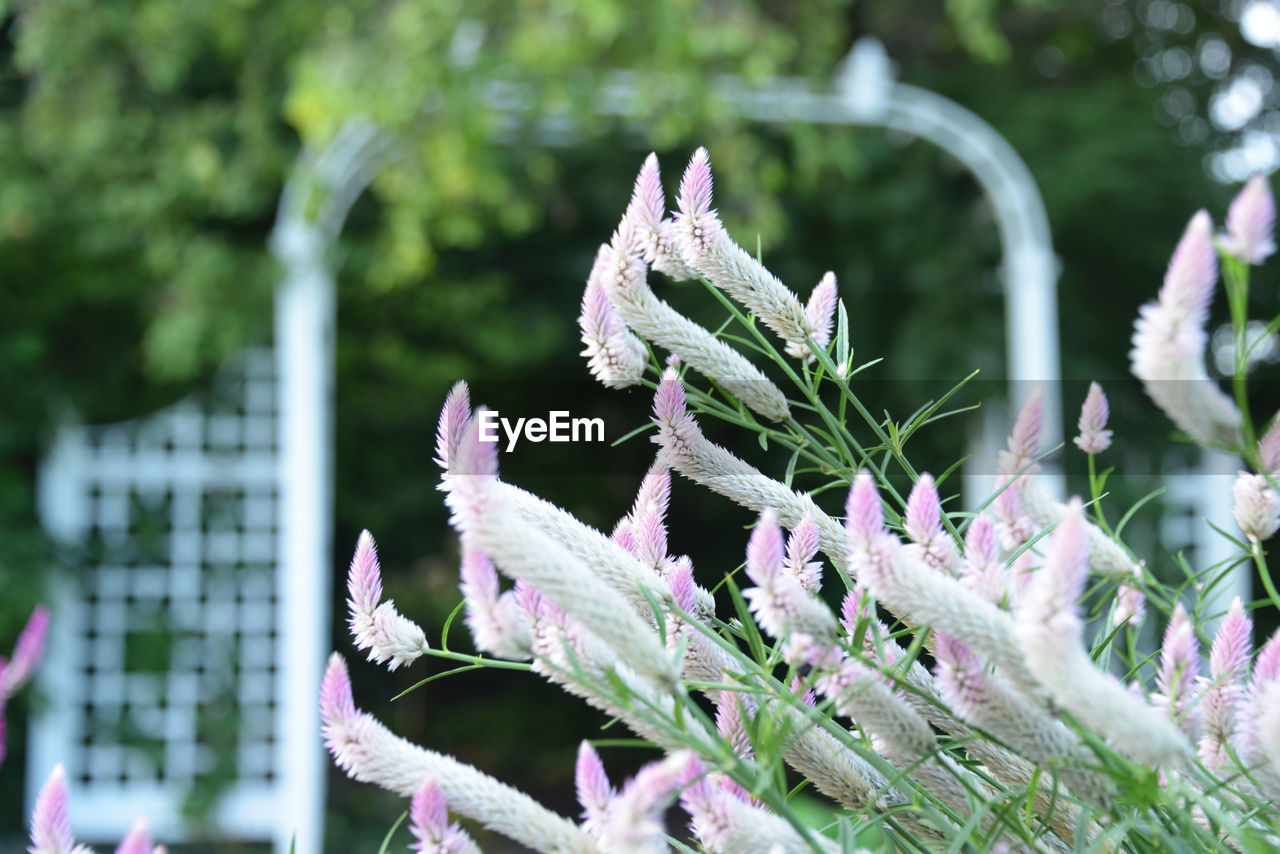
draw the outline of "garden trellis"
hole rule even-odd
[[[173,842],[186,838],[182,802],[199,775],[208,775],[218,786],[214,823],[222,835],[272,841],[277,851],[288,851],[296,833],[298,854],[320,852],[325,774],[314,695],[328,644],[331,562],[333,271],[326,253],[386,146],[369,125],[352,122],[320,156],[305,156],[285,190],[271,245],[287,270],[275,301],[275,347],[246,352],[220,373],[209,393],[135,422],[97,427],[62,427],[41,471],[40,514],[46,529],[83,563],[82,571],[57,581],[54,633],[44,677],[53,709],[33,724],[27,812],[49,767],[64,762],[77,832],[84,838],[120,838],[138,814],[148,814],[157,836]]]
[[[307,154],[286,189],[271,244],[287,274],[277,295],[275,350],[249,352],[225,371],[205,406],[189,400],[145,421],[105,427],[64,427],[42,472],[41,518],[56,538],[85,548],[86,573],[61,584],[46,683],[55,711],[33,727],[30,798],[54,761],[66,761],[77,829],[84,838],[118,837],[137,813],[149,813],[160,838],[181,839],[181,798],[186,785],[217,762],[216,748],[201,732],[201,715],[215,714],[218,702],[243,710],[234,741],[234,767],[215,819],[223,833],[273,840],[278,851],[286,851],[296,831],[296,854],[320,852],[324,776],[314,699],[327,646],[331,524],[334,273],[328,255],[351,205],[370,180],[390,143],[367,122],[345,126],[321,156]],[[830,91],[816,91],[808,80],[775,80],[756,87],[728,77],[714,82],[724,101],[746,120],[882,127],[927,139],[953,155],[973,173],[993,207],[1002,242],[1010,403],[1016,406],[1036,383],[1043,393],[1047,447],[1063,439],[1056,301],[1057,266],[1043,203],[1030,172],[1007,142],[972,112],[940,96],[896,81],[880,44],[866,38],[856,45]],[[635,78],[619,73],[601,78],[596,102],[601,113],[625,113],[638,94]],[[514,120],[528,100],[519,83],[492,83],[479,96]],[[131,672],[130,645],[149,638],[147,627],[165,639],[168,661]],[[1208,507],[1203,489],[1186,495],[1194,515],[1227,521],[1222,508]],[[554,141],[572,138],[572,126],[555,114],[541,120],[543,134]],[[995,471],[980,464],[978,477]]]

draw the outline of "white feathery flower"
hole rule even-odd
[[[407,798],[415,796],[425,779],[433,778],[452,810],[535,850],[563,852],[567,854],[606,854],[595,841],[574,823],[550,811],[525,794],[453,758],[424,749],[395,736],[371,716],[358,710],[353,703],[345,662],[335,653],[331,658],[321,689],[321,714],[326,742],[337,764],[351,778],[361,782],[372,783]]]
[[[1259,265],[1276,251],[1274,236],[1275,205],[1267,176],[1257,172],[1249,179],[1230,205],[1226,220],[1226,233],[1221,241],[1223,249],[1248,264]]]
[[[1076,609],[1088,572],[1089,541],[1080,500],[1074,498],[1053,534],[1045,565],[1036,575],[1015,611],[1017,643],[1038,680],[1049,690],[1055,702],[1086,725],[1112,740],[1116,750],[1152,765],[1178,766],[1187,759],[1191,748],[1185,737],[1169,719],[1127,690],[1118,680],[1096,667],[1086,652],[1082,624]]]
[[[666,215],[666,203],[661,184],[657,155],[650,152],[636,180],[632,197],[624,217],[633,223],[637,240],[642,248],[645,262],[653,269],[677,281],[696,278],[697,274],[684,263],[677,245],[679,239],[674,221]]]
[[[1119,580],[1141,576],[1141,568],[1119,543],[1098,527],[1086,520],[1084,523],[1089,545],[1089,568],[1093,573]],[[1034,526],[1036,533],[1057,525],[1066,515],[1067,505],[1055,499],[1044,485],[1040,478],[1033,477],[1019,479],[1021,507]]]
[[[859,574],[860,581],[880,601],[901,614],[909,614],[914,621],[951,635],[977,650],[1001,669],[1022,688],[1033,691],[1037,681],[1019,649],[1010,615],[957,580],[940,574],[924,564],[891,537],[881,537],[871,548],[866,563]]]
[[[1136,322],[1130,355],[1132,373],[1141,380],[1149,396],[1179,428],[1201,445],[1220,443],[1232,445],[1240,441],[1241,416],[1233,401],[1208,376],[1203,358],[1208,339],[1205,327],[1217,277],[1217,260],[1213,244],[1211,219],[1202,210],[1192,218],[1173,255],[1156,302],[1144,305]]]
[[[652,293],[646,281],[646,268],[635,241],[632,224],[625,217],[607,248],[608,256],[602,281],[610,302],[629,327],[650,341],[679,355],[689,366],[720,384],[751,410],[770,420],[781,421],[789,417],[789,407],[782,391],[745,357],[704,328],[686,318]]]
[[[687,751],[679,751],[642,767],[605,806],[599,818],[597,834],[603,848],[611,852],[626,852],[630,854],[664,854],[670,850],[666,841],[664,813],[680,786],[692,754]]]
[[[805,635],[822,644],[829,644],[834,638],[837,625],[835,618],[823,602],[803,586],[797,577],[784,571],[784,557],[783,536],[773,511],[767,509],[759,520],[748,544],[746,566],[747,576],[758,585],[743,592],[758,623],[769,633],[779,639],[799,634]]]
[[[675,219],[681,253],[688,266],[746,307],[785,342],[787,353],[798,358],[809,356],[808,337],[814,332],[806,311],[794,293],[728,236],[711,204],[712,178],[706,148],[698,148],[683,175],[677,203],[680,210]]]
[[[581,338],[585,348],[580,355],[587,357],[590,373],[608,388],[625,388],[640,382],[647,363],[647,352],[643,344],[627,327],[621,316],[610,302],[602,282],[608,268],[609,254],[606,247],[601,247],[584,291],[579,319]]]
[[[710,854],[773,854],[779,849],[785,852],[808,851],[811,847],[787,821],[758,807],[753,806],[714,785],[698,759],[689,758],[685,775],[687,784],[680,796],[681,805],[690,814],[695,835]],[[815,832],[810,834],[820,851],[835,854],[841,849],[833,841]]]
[[[391,672],[421,657],[428,646],[424,632],[417,624],[398,613],[392,600],[381,602],[382,589],[380,569],[375,542],[367,530],[361,533],[348,575],[348,593],[349,625],[358,649],[369,649],[368,660],[379,664],[386,663]]]
[[[1257,716],[1253,723],[1256,728],[1256,757],[1262,761],[1253,770],[1268,797],[1274,800],[1280,798],[1280,679],[1268,683],[1263,687],[1256,702]]]
[[[1077,795],[1096,805],[1109,807],[1114,797],[1114,787],[1106,776],[1080,767],[1093,764],[1094,755],[1082,746],[1077,736],[1062,723],[1050,717],[1007,684],[964,645],[946,635],[938,635],[936,645],[937,685],[943,697],[963,719],[1000,739],[1040,768],[1048,768]]]
[[[638,672],[666,683],[676,680],[675,668],[655,633],[627,603],[627,600],[565,546],[530,523],[506,499],[506,493],[498,488],[496,443],[481,443],[477,430],[468,428],[458,450],[458,458],[473,473],[465,478],[460,491],[449,477],[445,483],[454,512],[451,522],[468,545],[484,553],[502,573],[535,586],[546,597],[580,621]],[[605,538],[609,548],[619,549]]]
[[[497,570],[482,552],[468,547],[464,542],[460,575],[462,592],[466,609],[466,621],[478,649],[509,660],[527,660],[531,652],[530,628],[511,591],[499,594]]]
[[[1242,532],[1254,543],[1269,539],[1280,527],[1280,495],[1270,485],[1265,476],[1241,471],[1233,486],[1233,515]]]

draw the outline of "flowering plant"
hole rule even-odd
[[[1217,245],[1208,213],[1196,213],[1178,245],[1159,294],[1137,320],[1130,365],[1152,399],[1193,442],[1241,455],[1247,466],[1233,488],[1239,555],[1177,587],[1158,579],[1118,536],[1094,460],[1111,445],[1107,396],[1095,382],[1083,402],[1074,444],[1088,459],[1090,496],[1057,501],[1041,473],[1043,408],[1034,394],[1023,406],[999,457],[997,489],[971,511],[945,510],[948,476],[916,471],[903,449],[914,432],[949,415],[946,394],[901,422],[874,418],[854,389],[873,363],[853,366],[846,311],[829,272],[804,302],[730,238],[713,207],[709,158],[700,148],[683,175],[673,216],[668,216],[655,157],[646,160],[621,223],[595,258],[578,318],[590,372],[606,386],[653,388],[652,437],[659,449],[631,508],[608,535],[498,477],[497,444],[484,441],[464,382],[452,389],[441,413],[436,446],[442,489],[461,540],[461,608],[478,653],[450,650],[447,625],[438,645],[385,598],[375,544],[367,531],[359,539],[348,577],[349,625],[357,648],[392,671],[425,656],[535,673],[608,713],[665,754],[616,787],[591,741],[581,743],[575,772],[582,820],[565,818],[471,766],[409,743],[357,708],[343,657],[333,654],[319,693],[325,743],[347,774],[410,798],[406,814],[417,852],[472,852],[478,848],[452,812],[544,852],[712,852],[873,851],[1275,851],[1280,837],[1280,633],[1254,654],[1250,614],[1239,598],[1224,612],[1201,594],[1240,561],[1253,561],[1276,607],[1262,543],[1280,528],[1280,423],[1257,431],[1248,407],[1248,271],[1273,253],[1273,200],[1263,178],[1252,179],[1233,203]],[[673,472],[759,514],[741,566],[709,589],[699,584],[690,558],[668,552],[667,521]],[[1223,394],[1204,369],[1205,325],[1220,265],[1237,340],[1232,395]],[[737,324],[713,333],[684,316],[649,289],[648,271],[705,282]],[[75,853],[62,770],[54,769],[32,819],[32,854]],[[791,454],[781,480],[770,477],[702,434],[705,418],[722,419]],[[1138,651],[1136,631],[1150,610],[1167,617],[1161,648],[1151,656]],[[814,824],[795,804],[806,787],[831,801],[831,822]],[[675,801],[691,818],[692,836],[668,834],[667,813]],[[153,852],[145,824],[139,824],[116,851]],[[30,671],[39,642],[28,638],[14,658],[20,676]],[[761,360],[793,385],[790,397],[757,365]],[[833,609],[822,592],[832,573],[842,599]],[[839,513],[822,507],[832,490],[848,495]],[[0,685],[15,687],[13,664]]]
[[[630,510],[608,535],[498,477],[497,446],[481,440],[465,383],[455,386],[444,405],[436,438],[442,485],[461,542],[462,606],[478,655],[429,644],[423,631],[384,600],[373,538],[362,533],[349,575],[350,626],[358,648],[392,670],[424,656],[531,671],[605,711],[666,754],[619,787],[613,787],[591,742],[582,742],[576,769],[582,821],[565,819],[472,767],[408,743],[356,708],[343,658],[333,655],[320,694],[326,744],[347,774],[411,797],[411,826],[421,852],[472,851],[476,846],[448,813],[476,821],[539,851],[558,852],[789,851],[1275,851],[1280,838],[1280,634],[1252,654],[1252,618],[1239,598],[1224,613],[1199,595],[1233,564],[1205,568],[1198,584],[1166,585],[1136,557],[1111,524],[1094,459],[1111,445],[1106,395],[1095,382],[1084,399],[1074,444],[1088,456],[1091,495],[1058,502],[1040,473],[1043,406],[1034,394],[1019,413],[999,461],[997,490],[970,513],[944,509],[945,477],[916,471],[902,449],[913,432],[945,416],[946,395],[902,422],[874,418],[855,391],[863,367],[852,365],[847,318],[830,272],[803,301],[730,238],[713,207],[709,158],[700,148],[682,176],[674,214],[668,217],[655,156],[646,160],[621,223],[594,260],[579,317],[590,372],[608,387],[653,387],[652,437],[659,450]],[[1130,365],[1152,399],[1194,442],[1240,454],[1248,466],[1233,488],[1241,559],[1254,560],[1276,605],[1261,544],[1280,527],[1280,424],[1257,434],[1246,403],[1248,268],[1272,254],[1273,202],[1265,180],[1257,176],[1233,203],[1217,246],[1208,213],[1196,213],[1178,245],[1159,294],[1137,320]],[[740,568],[709,590],[699,584],[689,557],[669,554],[666,521],[673,472],[759,514]],[[1204,369],[1205,326],[1220,261],[1238,342],[1232,397],[1222,393]],[[681,314],[649,288],[648,271],[706,283],[738,325],[714,334]],[[720,418],[791,452],[781,481],[705,438],[699,421]],[[795,808],[794,795],[807,786],[832,802],[834,820],[814,827]],[[1135,633],[1150,608],[1168,617],[1159,654],[1139,653]],[[676,800],[691,818],[692,838],[668,835],[665,813]],[[835,609],[820,595],[827,568],[839,576],[843,599]],[[822,494],[845,491],[843,519],[822,507]],[[790,398],[743,351],[791,381]],[[792,487],[798,477],[817,481],[808,493]]]

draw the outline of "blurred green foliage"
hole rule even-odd
[[[827,81],[857,34],[879,35],[907,80],[948,94],[989,120],[1024,156],[1044,191],[1062,264],[1063,341],[1068,378],[1121,377],[1130,324],[1192,209],[1227,197],[1201,177],[1198,150],[1176,147],[1152,117],[1157,94],[1133,83],[1131,48],[1096,38],[1098,2],[760,0],[618,2],[610,0],[245,0],[209,3],[0,0],[0,400],[0,585],[0,648],[37,600],[50,553],[33,516],[34,472],[49,426],[71,410],[93,423],[140,416],[191,390],[240,347],[269,339],[271,290],[280,273],[264,248],[282,186],[303,145],[322,146],[346,119],[367,115],[396,135],[396,154],[355,209],[340,246],[335,643],[343,650],[341,565],[361,526],[379,535],[391,596],[435,632],[457,598],[453,543],[434,484],[430,432],[448,384],[458,378],[521,381],[524,397],[502,385],[509,406],[543,407],[547,379],[584,378],[574,322],[582,284],[596,245],[613,229],[645,150],[659,150],[670,190],[693,145],[708,145],[718,175],[717,200],[731,231],[802,293],[832,267],[849,307],[860,357],[887,356],[882,378],[955,379],[977,366],[998,379],[1004,353],[994,222],[972,179],[937,150],[877,131],[751,124],[737,119],[709,85],[722,72],[761,82],[778,74]],[[357,690],[396,731],[468,759],[572,812],[567,785],[576,739],[604,721],[534,680],[449,679],[392,706],[377,704],[421,677],[354,667]],[[710,579],[738,564],[742,542],[706,542],[698,530],[728,530],[748,519],[678,486],[674,503],[689,514],[671,536]],[[401,808],[395,798],[333,778],[333,850],[372,850]],[[604,527],[625,510],[637,478],[544,477],[523,482]],[[1168,431],[1131,386],[1108,390],[1130,429],[1129,456],[1153,459],[1146,438]],[[20,826],[21,719],[11,729],[11,758],[0,774],[0,837]],[[628,69],[642,82],[625,118],[599,116],[594,92],[608,69]],[[526,120],[506,126],[485,101],[493,80],[520,84]],[[532,124],[560,116],[577,126],[571,147],[534,144]],[[646,408],[642,395],[618,395],[613,424],[639,423]],[[670,297],[711,323],[718,311],[693,287]],[[922,401],[886,381],[881,404],[901,415]],[[925,451],[946,465],[963,439],[940,431]],[[1050,46],[1061,56],[1049,73],[1037,58]]]

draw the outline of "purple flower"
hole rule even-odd
[[[1280,527],[1280,495],[1270,485],[1265,476],[1241,471],[1233,487],[1233,515],[1242,532],[1254,543],[1269,539]]]
[[[1143,622],[1145,616],[1146,606],[1145,596],[1138,584],[1141,580],[1141,567],[1135,567],[1135,581],[1122,580],[1117,586],[1116,607],[1113,617],[1113,625],[1118,627],[1127,623],[1135,628]]]
[[[603,765],[597,753],[590,743],[584,740],[580,745],[575,768],[575,786],[578,800],[583,809],[584,824],[590,832],[597,832],[606,807],[615,796],[615,792],[610,783]]]
[[[382,588],[379,563],[373,538],[367,530],[361,533],[349,570],[348,589],[349,626],[358,649],[369,649],[369,661],[388,664],[388,669],[393,670],[420,657],[427,644],[425,635],[420,627],[397,612],[392,601],[381,602]]]
[[[1100,453],[1108,448],[1111,443],[1112,431],[1105,429],[1109,415],[1109,407],[1107,399],[1098,383],[1091,382],[1086,398],[1083,404],[1078,423],[1080,434],[1072,440],[1084,452],[1091,455]]]
[[[434,779],[428,778],[412,798],[410,810],[411,823],[410,828],[416,842],[411,848],[421,854],[469,854],[478,850],[474,844],[457,823],[449,823],[445,796]]]
[[[857,474],[846,503],[846,517],[845,524],[848,532],[851,551],[863,551],[869,549],[877,539],[886,534],[883,512],[874,480],[868,470],[864,469]]]
[[[994,524],[987,516],[977,516],[970,524],[966,534],[963,573],[962,581],[967,587],[993,603],[999,604],[1005,597],[1008,586],[1008,573],[999,558],[997,538]]]
[[[59,763],[53,770],[37,799],[31,822],[31,847],[27,850],[32,854],[72,854],[84,850],[76,846],[71,826],[64,767]]]
[[[1155,679],[1159,693],[1156,705],[1164,707],[1169,715],[1190,738],[1197,738],[1199,730],[1199,710],[1194,703],[1193,688],[1199,673],[1199,646],[1193,627],[1183,604],[1178,602],[1166,629],[1161,651],[1161,663]]]
[[[820,545],[820,535],[810,515],[806,514],[791,532],[787,540],[786,553],[784,567],[787,572],[795,577],[806,590],[815,592],[821,587],[822,573],[822,562],[813,559],[817,555]]]
[[[629,329],[621,315],[610,301],[602,281],[611,258],[610,249],[602,245],[584,291],[578,320],[585,349],[579,354],[587,358],[590,373],[605,386],[611,388],[625,388],[638,383],[643,375],[647,360],[647,354],[643,344]]]
[[[139,819],[120,843],[114,854],[152,854],[152,845],[149,833],[148,822],[144,819]]]
[[[687,261],[707,253],[720,233],[721,227],[718,217],[711,206],[713,184],[708,153],[704,147],[698,147],[683,174],[677,199],[678,212],[675,216],[675,223],[681,237]]]
[[[1143,382],[1146,392],[1168,417],[1202,446],[1217,442],[1238,443],[1241,416],[1233,401],[1209,378],[1203,361],[1208,338],[1205,326],[1217,278],[1217,259],[1212,240],[1212,223],[1207,213],[1201,210],[1192,218],[1173,255],[1156,302],[1144,305],[1136,322],[1130,354],[1131,372]]]
[[[1277,416],[1269,428],[1259,441],[1257,450],[1260,473],[1275,476],[1280,475],[1280,415]]]
[[[908,536],[919,548],[918,553],[921,559],[931,567],[953,573],[958,567],[958,555],[953,542],[943,528],[941,504],[932,476],[926,472],[920,476],[910,494],[905,511],[904,527]]]
[[[468,386],[464,381],[458,381],[452,388],[447,397],[439,419],[436,437],[436,456],[434,460],[442,469],[448,471],[471,416]]]
[[[1267,177],[1259,172],[1251,177],[1230,205],[1226,220],[1226,234],[1222,241],[1223,249],[1248,264],[1258,265],[1275,252],[1276,247],[1274,239],[1275,205]]]
[[[16,693],[31,677],[44,653],[50,617],[50,612],[46,605],[41,604],[36,606],[29,618],[16,643],[12,657],[0,675],[0,700]]]
[[[837,304],[837,288],[835,274],[829,270],[815,287],[806,306],[806,315],[810,325],[814,342],[821,348],[825,349],[829,345]]]

